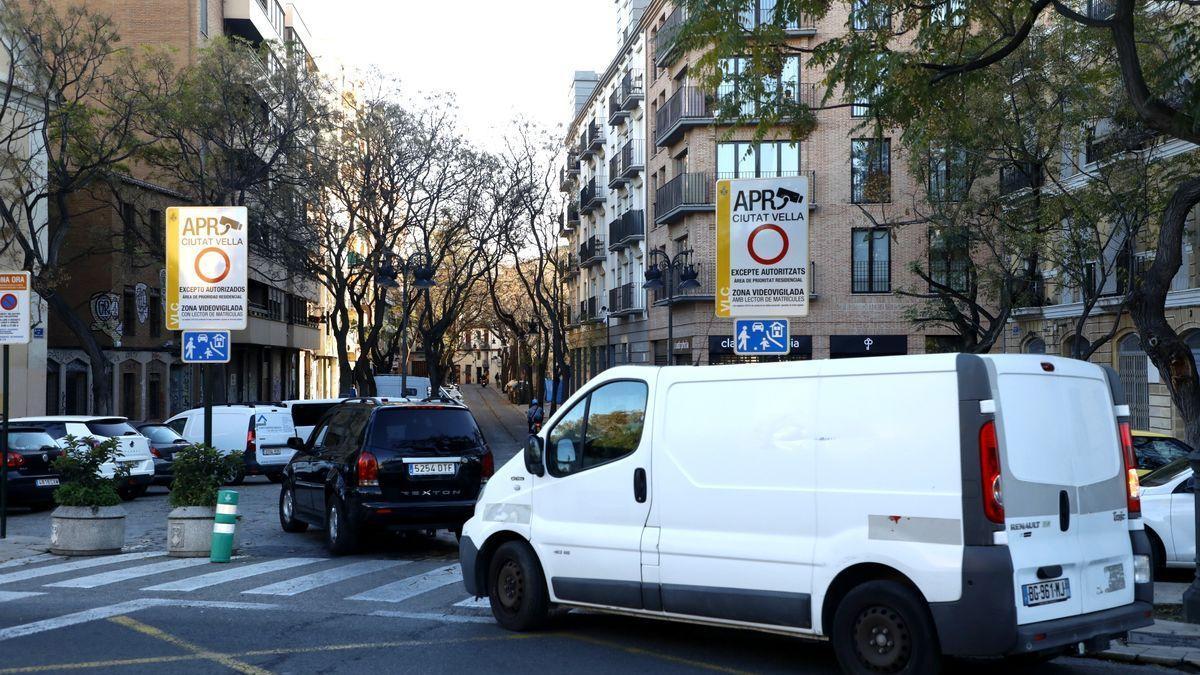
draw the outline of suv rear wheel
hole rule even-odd
[[[281,490],[279,505],[279,516],[282,529],[286,532],[291,533],[298,533],[305,532],[308,528],[308,524],[302,521],[296,519],[296,504],[294,486],[290,484],[285,484]]]
[[[536,629],[545,623],[549,610],[549,600],[544,574],[535,554],[525,542],[511,541],[501,545],[490,561],[488,578],[489,600],[494,617],[500,625],[509,630],[521,632]]]
[[[326,544],[329,551],[336,556],[346,555],[354,552],[357,547],[357,528],[350,519],[343,502],[338,496],[329,496],[326,517]]]
[[[880,673],[911,675],[935,673],[940,670],[940,656],[935,630],[923,601],[908,587],[893,581],[872,581],[857,586],[842,599],[835,612],[830,634],[836,657],[844,672],[857,674]]]

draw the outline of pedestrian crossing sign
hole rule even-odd
[[[741,356],[787,356],[791,348],[790,327],[788,319],[746,319],[735,321],[734,342],[735,354]]]

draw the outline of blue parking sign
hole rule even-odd
[[[184,363],[201,364],[221,364],[230,362],[231,348],[231,336],[229,331],[183,331],[181,339],[181,355]]]
[[[746,319],[735,321],[734,342],[735,354],[743,356],[785,356],[790,353],[791,345],[789,320],[785,319]]]

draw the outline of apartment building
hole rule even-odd
[[[76,195],[69,204],[76,226],[66,244],[82,262],[74,270],[65,294],[96,336],[113,367],[112,412],[137,419],[158,420],[198,404],[201,399],[199,369],[180,363],[178,335],[165,330],[163,318],[165,273],[161,251],[165,212],[168,207],[189,205],[187,198],[171,186],[156,182],[149,170],[135,166],[114,193]],[[219,385],[210,385],[215,401],[246,401],[336,395],[338,372],[331,338],[323,326],[325,297],[315,284],[280,270],[252,246],[248,294],[250,306],[247,329],[233,333],[232,363],[219,369]],[[257,44],[271,42],[304,52],[311,68],[311,33],[294,6],[273,0],[156,0],[152,3],[127,0],[106,0],[93,6],[113,17],[124,46],[151,45],[173,49],[182,62],[195,62],[207,41],[223,35],[236,36]],[[92,391],[90,360],[70,331],[50,319],[45,405],[48,414],[99,413]]]
[[[925,226],[887,227],[912,217],[913,194],[923,195],[926,187],[915,182],[900,151],[898,130],[876,139],[871,131],[857,129],[867,109],[859,105],[816,111],[817,127],[808,139],[793,143],[785,128],[756,142],[754,126],[718,124],[714,101],[737,95],[736,90],[704,91],[690,74],[700,55],[679,50],[674,41],[685,15],[669,0],[652,0],[641,21],[645,50],[647,142],[647,249],[659,249],[680,261],[673,274],[694,277],[699,287],[680,289],[680,283],[669,283],[649,297],[649,328],[655,364],[717,364],[753,360],[734,356],[732,320],[715,318],[715,185],[719,179],[807,176],[810,187],[810,315],[792,320],[792,359],[831,358],[898,355],[952,349],[956,339],[915,328],[904,313],[914,301],[896,292],[919,285],[908,262],[928,258],[928,234]],[[818,40],[862,26],[871,16],[853,17],[839,4],[820,20],[799,21],[788,27],[789,41],[797,47],[812,47]],[[782,93],[815,105],[824,73],[793,55],[778,83]],[[741,19],[749,24],[772,20],[776,0],[761,0]],[[674,324],[673,341],[668,340],[668,312]],[[742,66],[736,58],[722,66],[731,70]]]
[[[571,320],[568,340],[576,385],[608,367],[621,364],[646,364],[652,360],[648,333],[646,293],[642,286],[644,281],[647,190],[645,170],[647,148],[644,73],[646,42],[640,23],[648,0],[617,0],[617,54],[603,73],[578,71],[571,90],[572,120],[567,133],[567,163],[562,173],[562,190],[568,194],[568,205],[563,215],[561,234],[569,243],[570,254],[567,275]]]

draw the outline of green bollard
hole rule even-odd
[[[219,490],[212,539],[211,555],[210,561],[214,563],[227,563],[231,560],[237,517],[237,509],[239,494],[233,490]]]

